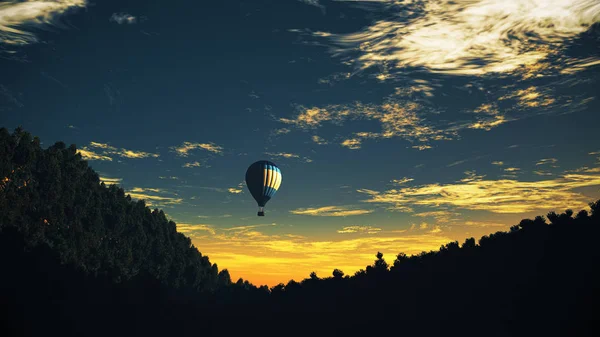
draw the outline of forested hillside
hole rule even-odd
[[[375,335],[414,336],[592,336],[598,333],[600,289],[598,239],[600,232],[600,200],[590,204],[591,211],[552,213],[521,221],[507,232],[498,232],[481,238],[449,243],[434,251],[408,257],[401,252],[388,263],[383,255],[374,251],[374,263],[351,276],[336,268],[327,278],[314,274],[299,282],[294,281],[271,288],[257,287],[242,280],[232,283],[227,272],[210,263],[160,210],[151,210],[141,201],[133,201],[117,186],[105,186],[72,146],[59,143],[42,150],[39,139],[18,128],[12,135],[4,127],[0,132],[0,321],[3,336],[218,336],[249,335],[272,336],[371,336]]]

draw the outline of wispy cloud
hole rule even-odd
[[[236,187],[228,188],[228,192],[232,194],[241,194],[243,191],[243,187],[245,184],[245,182],[240,182]]]
[[[502,161],[495,161],[491,163],[493,164],[491,165],[503,166],[504,164],[504,162]]]
[[[373,210],[359,209],[352,209],[347,207],[339,206],[323,206],[325,207],[313,208],[301,208],[294,210],[290,211],[290,213],[300,215],[320,216],[339,217],[351,216],[368,214],[373,212]]]
[[[492,0],[458,1],[443,0],[421,1],[401,1],[377,1],[388,6],[388,18],[379,19],[361,31],[347,34],[327,34],[311,33],[315,36],[330,40],[336,47],[332,50],[337,54],[351,55],[350,61],[357,67],[363,69],[378,65],[396,70],[408,67],[420,67],[432,72],[466,75],[477,75],[509,72],[524,67],[532,68],[560,49],[567,46],[568,40],[587,30],[593,24],[600,21],[600,4],[595,0],[549,0],[545,1],[507,0],[500,3]],[[583,62],[570,61],[582,68],[599,63],[597,57]],[[578,67],[568,66],[572,70]]]
[[[102,177],[101,175],[100,180],[100,181],[105,183],[107,185],[120,184],[122,180],[122,178],[116,178]]]
[[[125,158],[136,159],[152,157],[155,158],[159,157],[159,154],[130,150],[122,148],[119,149],[115,147],[105,143],[94,142],[90,142],[89,147],[94,148],[100,150],[101,154],[96,153],[87,147],[86,146],[82,147],[79,151],[84,159],[97,160],[113,160],[109,155],[114,155],[119,156]]]
[[[81,148],[77,150],[77,153],[81,155],[83,160],[93,160],[108,161],[112,161],[112,158],[108,156],[101,154],[95,152],[84,146],[84,147]]]
[[[208,151],[214,153],[219,154],[223,154],[223,148],[213,143],[200,143],[184,142],[181,146],[177,147],[171,147],[179,156],[186,157],[188,156],[190,151],[197,150],[199,149]]]
[[[541,165],[554,164],[558,162],[559,161],[555,158],[547,158],[539,160],[536,164],[536,166]]]
[[[339,140],[339,145],[355,150],[360,149],[364,140],[375,139],[403,138],[411,142],[419,142],[412,147],[421,150],[431,148],[430,141],[449,140],[456,136],[459,128],[447,126],[440,128],[427,121],[425,117],[437,113],[434,108],[395,94],[386,97],[381,104],[357,102],[350,104],[335,104],[322,107],[305,107],[300,105],[296,106],[297,113],[291,118],[279,118],[279,122],[290,125],[305,131],[314,130],[323,126],[327,123],[342,126],[346,122],[358,120],[370,120],[378,122],[381,126],[380,130],[355,132],[345,136],[343,140]],[[316,143],[321,138],[313,138]]]
[[[313,135],[311,138],[313,142],[319,145],[325,145],[329,143],[324,139],[321,137],[317,135]]]
[[[322,5],[319,0],[297,0],[308,5],[310,5],[319,8],[324,14],[325,10],[325,6]]]
[[[282,152],[277,153],[271,152],[265,152],[265,154],[270,156],[273,157],[285,158],[290,159],[300,159],[308,163],[312,162],[312,159],[311,159],[307,157],[301,157],[300,155],[292,153]]]
[[[178,180],[179,178],[175,176],[159,176],[159,180],[160,179],[166,180],[164,179],[171,180]]]
[[[199,233],[204,233],[208,232],[210,234],[215,236],[216,232],[213,225],[207,224],[193,224],[181,223],[177,223],[177,231],[183,233],[192,237]]]
[[[45,1],[37,0],[31,0],[29,1],[10,1],[0,3],[0,44],[16,46],[30,44],[39,42],[38,38],[33,32],[25,30],[25,28],[40,27],[47,25],[59,26],[58,18],[73,9],[86,7],[87,0],[49,0]]]
[[[342,234],[353,233],[358,233],[375,234],[379,233],[381,230],[381,228],[379,228],[371,226],[362,226],[357,225],[353,226],[350,226],[344,227],[336,232]]]
[[[183,203],[183,199],[181,198],[171,196],[167,196],[167,194],[173,195],[173,193],[166,191],[162,189],[154,188],[150,188],[134,187],[130,190],[126,191],[126,194],[130,194],[131,198],[141,200],[145,200],[147,206],[154,207],[166,207]]]
[[[362,141],[359,139],[346,139],[340,144],[344,147],[346,147],[353,150],[360,149],[361,147]]]
[[[186,163],[181,167],[188,168],[201,167],[206,166],[197,161],[193,162],[190,162]]]
[[[405,178],[397,179],[393,179],[392,182],[393,183],[397,185],[403,185],[409,182],[414,181],[414,180],[415,179],[411,178],[403,177]]]
[[[574,209],[585,208],[589,202],[588,197],[574,190],[579,188],[600,185],[600,175],[588,174],[573,174],[569,173],[553,179],[532,181],[520,181],[515,178],[495,180],[489,180],[482,176],[473,175],[455,183],[443,184],[437,183],[399,189],[394,189],[382,192],[365,189],[357,191],[370,196],[364,202],[388,205],[390,210],[406,211],[411,212],[415,206],[439,207],[441,205],[454,207],[460,209],[487,211],[497,213],[523,213],[538,210],[546,210],[550,208],[558,208],[569,207]]]
[[[117,13],[113,13],[108,21],[115,22],[118,24],[133,24],[137,23],[137,18],[134,16],[130,14],[124,12],[121,12]]]

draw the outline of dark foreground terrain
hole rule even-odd
[[[600,264],[600,200],[590,204],[591,211],[554,213],[523,220],[506,232],[498,232],[481,238],[445,244],[437,251],[408,256],[400,253],[388,262],[378,253],[373,264],[351,276],[335,269],[331,277],[321,278],[313,274],[305,280],[269,288],[255,286],[241,279],[232,283],[227,270],[221,270],[202,255],[161,211],[148,209],[143,201],[134,201],[116,186],[106,187],[73,147],[60,143],[43,150],[38,139],[19,129],[12,134],[0,128],[0,336],[399,336],[599,336]]]

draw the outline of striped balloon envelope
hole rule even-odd
[[[248,167],[245,177],[246,185],[251,194],[256,201],[259,207],[258,216],[264,216],[264,208],[266,204],[276,193],[281,185],[282,179],[281,170],[273,162],[262,160],[254,163]]]

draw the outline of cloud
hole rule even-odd
[[[159,176],[159,179],[164,179],[162,180],[166,179],[173,180],[178,180],[179,178],[175,176]]]
[[[184,142],[181,146],[177,147],[171,147],[179,156],[186,157],[188,156],[190,151],[201,149],[214,153],[219,154],[223,154],[223,148],[213,143],[200,143]]]
[[[508,227],[506,224],[490,222],[486,221],[468,221],[464,222],[465,227],[466,226],[477,227],[486,227],[484,228],[491,227]]]
[[[116,178],[100,177],[100,181],[103,182],[107,185],[121,184],[122,178]]]
[[[228,192],[232,194],[239,194],[243,192],[243,187],[245,184],[245,182],[242,182],[238,184],[237,187],[228,188]]]
[[[429,145],[416,145],[418,146],[413,146],[411,147],[419,150],[421,151],[423,150],[430,149],[433,147]]]
[[[203,166],[200,162],[196,161],[194,162],[190,162],[186,163],[181,167],[188,168],[199,167]]]
[[[291,132],[291,130],[287,128],[279,128],[281,129],[277,129],[273,131],[274,136],[275,135],[279,135],[286,134],[290,132]]]
[[[136,159],[152,157],[155,158],[159,157],[159,154],[150,153],[141,151],[128,150],[123,148],[119,149],[115,147],[105,143],[93,142],[93,141],[88,145],[93,148],[101,149],[104,156],[109,155],[116,155],[125,158]],[[90,154],[90,150],[86,147],[81,148]]]
[[[542,159],[537,162],[536,165],[536,166],[540,165],[553,164],[557,163],[559,161],[555,158],[545,158],[547,159]]]
[[[360,139],[346,139],[340,144],[343,146],[353,150],[362,148],[361,147],[361,143],[362,143]]]
[[[520,171],[520,168],[512,167],[507,167],[509,168],[505,168],[504,171],[509,172],[515,172]]]
[[[462,209],[500,213],[524,213],[533,211],[567,207],[575,209],[585,208],[590,198],[573,190],[577,188],[600,185],[600,175],[567,173],[557,178],[545,180],[529,181],[523,181],[512,179],[491,180],[484,177],[474,175],[467,179],[463,179],[457,182],[445,184],[436,183],[398,189],[393,189],[382,192],[365,189],[361,189],[357,191],[370,196],[364,202],[388,205],[390,210],[407,211],[412,213],[414,206],[426,206],[430,207],[449,206]]]
[[[346,207],[340,206],[323,206],[325,207],[313,208],[301,208],[294,210],[290,211],[290,213],[300,215],[320,216],[339,217],[351,216],[368,214],[373,212],[372,210],[358,209],[350,209]]]
[[[137,18],[134,16],[130,14],[122,12],[118,13],[113,13],[108,21],[115,22],[118,24],[133,24],[137,23]]]
[[[324,139],[321,137],[317,135],[313,135],[311,138],[313,142],[319,145],[325,145],[329,143]]]
[[[308,5],[316,7],[320,9],[321,9],[322,12],[325,13],[325,7],[321,4],[319,0],[297,0]]]
[[[276,153],[266,152],[264,153],[270,156],[278,157],[291,158],[300,158],[300,156],[296,154],[290,153],[286,153],[280,152],[282,153]]]
[[[504,162],[502,161],[496,161],[492,162],[492,166],[493,165],[501,166],[504,165]]]
[[[405,178],[391,180],[393,181],[391,182],[397,185],[402,185],[415,180],[412,178],[403,177]]]
[[[174,194],[172,193],[161,189],[153,188],[149,188],[135,187],[130,190],[124,192],[129,195],[132,199],[145,200],[146,205],[150,207],[163,207],[175,205],[180,204],[184,201],[182,198],[173,197],[169,196],[165,196],[164,194]]]
[[[342,234],[353,233],[358,233],[375,234],[379,233],[381,230],[381,228],[374,227],[370,226],[360,226],[356,225],[354,226],[350,226],[344,227],[336,232]]]
[[[374,66],[400,71],[407,67],[419,67],[431,72],[464,75],[479,75],[510,72],[522,68],[534,69],[548,57],[567,47],[569,40],[586,31],[591,25],[600,21],[600,4],[595,0],[551,0],[543,1],[521,0],[507,0],[500,2],[492,0],[459,1],[443,0],[418,1],[377,1],[387,6],[388,17],[377,20],[362,30],[354,33],[340,34],[313,32],[313,36],[329,40],[332,44],[332,53],[349,56],[345,61],[362,70]],[[569,59],[565,64],[577,64],[568,68],[572,71],[599,63],[597,57],[580,62]]]
[[[16,46],[25,45],[40,42],[34,33],[24,30],[25,28],[40,27],[47,25],[52,25],[59,26],[58,18],[63,15],[74,9],[86,7],[87,0],[50,0],[42,1],[32,0],[30,1],[10,1],[0,3],[0,44]]]
[[[461,214],[456,212],[445,210],[441,210],[439,211],[429,211],[417,213],[413,214],[413,216],[422,217],[429,217],[433,218],[439,223],[447,223],[456,221],[460,215]]]
[[[77,153],[81,155],[83,160],[93,160],[108,161],[112,161],[112,158],[108,156],[101,154],[95,152],[84,146],[80,149],[77,150]]]
[[[426,120],[426,115],[433,115],[438,113],[435,108],[409,99],[401,95],[393,94],[384,98],[381,104],[357,102],[349,104],[334,104],[323,107],[305,107],[298,104],[295,108],[298,112],[291,118],[279,118],[279,121],[305,131],[310,131],[322,127],[327,123],[342,127],[346,122],[359,121],[377,121],[380,125],[380,130],[355,132],[350,135],[344,136],[345,140],[340,140],[339,144],[350,149],[360,149],[364,140],[371,139],[386,139],[398,137],[413,142],[420,142],[414,148],[421,150],[427,149],[431,146],[425,143],[431,141],[450,140],[456,136],[459,129],[466,127],[446,126],[438,128]],[[361,123],[365,126],[370,123]]]
[[[177,223],[177,231],[188,235],[193,236],[192,237],[199,232],[207,232],[214,236],[216,232],[213,226],[209,224],[195,224]]]
[[[311,159],[307,157],[301,157],[300,155],[292,153],[281,152],[277,153],[269,152],[265,152],[265,154],[274,157],[278,157],[290,159],[290,158],[301,159],[305,162],[308,163],[312,162],[312,159]]]

